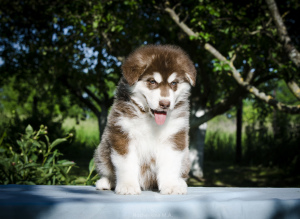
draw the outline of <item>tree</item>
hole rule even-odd
[[[237,49],[233,51],[229,51],[228,54],[231,59],[228,59],[221,54],[217,49],[207,42],[202,42],[211,40],[212,36],[208,33],[196,33],[182,21],[181,22],[179,17],[175,12],[176,6],[172,8],[165,6],[164,9],[181,29],[191,38],[200,40],[204,48],[217,59],[220,63],[215,70],[221,70],[221,68],[231,72],[231,75],[240,86],[237,89],[241,87],[245,90],[253,94],[257,98],[265,102],[274,107],[278,110],[290,113],[300,113],[300,109],[299,106],[292,106],[286,105],[277,101],[271,96],[259,91],[258,86],[261,83],[276,78],[283,78],[295,96],[299,99],[300,90],[295,80],[299,81],[299,75],[294,74],[291,76],[285,71],[272,71],[275,73],[279,73],[276,75],[268,74],[268,78],[261,79],[256,83],[251,81],[255,80],[253,73],[257,71],[268,71],[268,67],[275,62],[271,63],[263,69],[255,63],[252,57],[248,57],[248,60],[244,60],[250,68],[244,78],[242,75],[237,69],[234,64],[238,55],[245,56],[245,50],[250,47],[246,44],[235,41],[232,47],[236,47]],[[271,54],[271,62],[272,60],[272,55],[277,57],[282,54],[281,50],[284,48],[286,55],[288,55],[291,61],[299,68],[300,58],[298,50],[293,45],[278,11],[276,4],[273,0],[267,0],[268,7],[272,15],[272,19],[275,21],[281,42],[278,49]],[[266,26],[265,29],[259,25],[256,30],[248,35],[260,34],[266,32],[265,36],[274,38],[277,36],[273,35],[269,36],[268,34],[275,28],[271,26]],[[198,125],[210,119],[210,114],[215,115],[219,111],[215,109],[197,119],[194,124]],[[228,100],[230,97],[219,106],[219,108],[226,108],[226,106],[232,102]],[[213,8],[210,13],[217,17],[220,17],[220,13]],[[195,7],[200,11],[204,10],[202,5]],[[221,32],[229,31],[225,25],[225,29],[220,29]],[[289,66],[293,72],[293,66],[289,65]],[[231,22],[230,27],[235,26]],[[200,20],[199,22],[201,27],[202,20]],[[222,0],[217,3],[224,3]],[[264,36],[259,36],[256,38],[261,38]],[[247,58],[246,56],[241,58]],[[241,66],[245,68],[247,66]],[[281,63],[279,63],[279,68]]]
[[[195,133],[200,125],[236,106],[240,99],[248,98],[258,103],[263,109],[271,106],[277,110],[289,113],[299,113],[300,109],[297,103],[293,106],[279,102],[272,96],[272,92],[283,79],[299,101],[299,60],[299,20],[297,14],[299,4],[296,0],[288,1],[278,1],[279,9],[284,16],[279,16],[278,8],[274,1],[269,0],[265,2],[261,0],[250,1],[200,0],[197,4],[193,1],[147,1],[143,0],[109,1],[60,1],[42,2],[33,0],[13,1],[3,0],[0,17],[1,38],[0,43],[0,52],[2,60],[0,85],[5,84],[13,76],[16,81],[14,88],[20,90],[22,97],[20,101],[26,101],[26,97],[35,89],[36,103],[55,96],[59,105],[64,106],[62,96],[68,96],[72,104],[77,104],[83,109],[91,112],[98,118],[100,136],[104,128],[108,111],[113,99],[114,90],[121,75],[120,66],[125,57],[135,48],[143,44],[155,43],[180,45],[193,58],[198,74],[197,85],[192,91],[191,133]],[[195,115],[202,108],[205,113],[199,117]]]
[[[35,90],[33,105],[37,105],[41,101],[52,99],[56,96],[71,96],[71,102],[91,111],[95,114],[99,121],[99,128],[101,133],[106,122],[108,107],[112,101],[113,91],[119,77],[115,72],[120,63],[106,52],[110,49],[105,42],[100,40],[101,34],[105,36],[107,32],[116,33],[122,28],[118,23],[122,22],[110,13],[115,9],[107,10],[105,8],[114,7],[110,3],[104,4],[97,2],[92,3],[77,1],[71,2],[54,1],[50,3],[27,0],[15,2],[3,1],[1,12],[1,57],[3,61],[1,68],[2,75],[0,84],[6,84],[11,77],[15,78],[14,88],[22,94],[19,104],[27,101],[27,97]],[[64,98],[56,98],[57,103],[63,108]],[[36,111],[34,106],[32,113]]]

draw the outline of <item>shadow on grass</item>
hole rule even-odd
[[[188,181],[189,186],[219,187],[300,187],[300,176],[296,175],[290,174],[281,169],[277,168],[270,168],[258,166],[239,166],[226,163],[206,162],[204,165],[204,177],[201,181],[191,177]]]

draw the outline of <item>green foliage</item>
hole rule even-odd
[[[205,159],[207,159],[213,161],[221,162],[228,161],[232,161],[234,160],[235,152],[235,138],[234,134],[224,132],[220,131],[216,130],[218,131],[209,131],[206,133],[205,140],[205,145],[204,149]]]
[[[95,185],[96,181],[100,178],[98,174],[97,174],[95,170],[95,166],[94,159],[91,159],[89,163],[88,169],[89,171],[88,175],[85,179],[85,177],[78,177],[75,181],[76,184],[83,185]]]
[[[213,71],[222,71],[220,70],[226,71],[230,71],[231,69],[231,67],[227,64],[223,62],[218,61],[220,60],[215,59],[213,60],[213,64],[214,68]]]
[[[85,168],[85,169],[80,171],[74,172],[73,173],[74,176],[76,176],[76,178],[72,183],[76,185],[95,185],[96,181],[101,177],[96,173],[94,160],[93,158],[88,162],[88,166],[83,168]]]
[[[292,116],[284,114],[279,112],[275,112],[272,121],[272,130],[263,123],[261,122],[259,126],[255,126],[255,123],[247,125],[245,130],[244,153],[244,162],[249,163],[254,165],[261,164],[267,166],[275,166],[283,168],[290,172],[299,172],[300,162],[300,147],[299,149],[300,135],[299,116]]]
[[[57,148],[59,144],[66,142],[68,138],[72,137],[72,133],[64,138],[58,138],[51,143],[47,135],[48,134],[47,127],[41,125],[39,131],[34,131],[32,127],[28,125],[25,131],[25,134],[22,134],[21,139],[14,144],[3,143],[3,140],[6,136],[6,132],[3,133],[0,142],[0,184],[41,184],[54,185],[69,184],[72,180],[69,174],[72,167],[76,164],[71,161],[58,159],[62,155]]]
[[[290,91],[286,84],[283,80],[279,80],[278,82],[278,86],[277,87],[274,91],[274,93],[276,97],[278,100],[292,105],[297,103],[299,101]]]
[[[182,1],[179,5],[175,0],[166,2],[171,9],[175,6],[175,12],[180,16],[180,20],[186,24],[196,33],[196,37],[188,37],[161,8],[162,4],[158,1],[133,0],[119,1],[87,1],[75,0],[71,2],[25,0],[27,1],[3,1],[0,10],[0,64],[0,133],[7,133],[2,139],[1,149],[6,145],[16,148],[21,146],[15,144],[16,136],[30,123],[35,130],[41,124],[47,124],[51,139],[56,139],[60,134],[62,125],[66,118],[75,118],[77,122],[92,115],[103,128],[91,129],[89,124],[82,129],[71,125],[63,128],[70,130],[75,127],[76,141],[60,150],[69,158],[78,152],[78,156],[91,156],[93,148],[99,141],[99,132],[103,131],[107,111],[112,103],[118,81],[121,75],[120,66],[123,59],[134,49],[143,44],[176,44],[185,49],[197,66],[197,84],[192,90],[191,102],[193,109],[191,119],[199,107],[209,110],[226,100],[238,86],[230,73],[230,66],[218,61],[204,49],[203,43],[208,42],[228,59],[232,59],[236,68],[244,79],[249,70],[254,70],[253,84],[268,95],[276,96],[280,101],[290,104],[298,104],[297,100],[291,96],[282,79],[293,79],[299,83],[299,74],[284,52],[266,4],[261,0],[229,1],[217,0],[186,1]],[[234,137],[227,134],[209,132],[207,140],[206,157],[220,159],[233,158]],[[253,95],[240,93],[245,105],[244,120],[250,124],[260,121],[270,126],[273,109],[263,102],[255,99]],[[285,1],[277,0],[279,10],[282,14],[293,44],[299,49],[299,4],[297,0]],[[258,135],[253,135],[253,144],[249,141],[249,148],[262,142],[269,145],[274,145],[272,141],[283,139],[283,135],[264,140]],[[83,180],[83,184],[94,178],[89,171],[89,177]],[[12,156],[10,149],[4,153]],[[294,136],[290,142],[295,142],[296,137]],[[289,129],[285,128],[281,133],[285,133]],[[40,153],[37,160],[42,159]],[[294,120],[296,125],[300,120]],[[229,115],[235,113],[231,110]],[[89,134],[83,134],[85,130]]]
[[[195,107],[212,108],[229,96],[238,86],[229,73],[231,67],[215,60],[203,47],[203,42],[209,42],[228,59],[235,57],[234,64],[244,79],[249,69],[256,69],[253,81],[262,91],[269,95],[277,85],[279,75],[296,80],[300,80],[292,64],[288,62],[281,46],[276,38],[276,28],[271,19],[265,3],[260,0],[246,1],[200,0],[196,5],[194,1],[185,1],[178,4],[174,1],[165,2],[170,7],[175,7],[181,21],[185,22],[196,34],[195,38],[186,36],[169,16],[160,9],[163,4],[157,1],[87,1],[75,0],[71,3],[54,0],[50,3],[45,1],[26,0],[28,1],[4,1],[0,10],[1,47],[0,54],[2,60],[0,86],[1,108],[7,109],[9,114],[13,109],[21,115],[39,114],[48,115],[51,120],[60,116],[64,118],[80,114],[93,114],[100,120],[105,120],[107,108],[111,105],[117,83],[121,75],[120,69],[121,61],[135,48],[143,44],[176,44],[184,48],[196,64],[197,70],[197,84],[192,91],[192,103]],[[286,2],[277,1],[281,12],[289,11],[284,18],[291,37],[297,47],[299,43],[299,20],[297,12],[299,5],[296,0]],[[268,111],[266,104],[258,103],[257,106],[264,109],[258,112]],[[258,102],[252,95],[242,96]],[[101,121],[102,127],[106,123]]]
[[[65,119],[62,126],[65,131],[74,133],[74,141],[75,141],[90,148],[94,148],[99,144],[100,140],[98,127],[96,118],[91,118],[84,120],[76,120],[72,118],[68,118],[66,119]]]
[[[188,183],[189,186],[216,187],[281,187],[300,187],[300,177],[298,173],[298,175],[289,173],[281,168],[273,167],[265,167],[261,165],[257,165],[253,166],[249,165],[235,165],[230,162],[225,162],[209,161],[204,163],[204,180],[198,181],[193,178],[189,178]]]
[[[260,121],[255,113],[256,111],[247,103],[247,112],[244,111],[244,128],[242,142],[242,165],[253,166],[273,167],[280,168],[290,174],[299,174],[300,166],[300,149],[299,145],[300,139],[300,117],[297,115],[289,115],[278,112],[274,112],[265,119]],[[221,116],[216,118],[209,123],[208,130],[206,135],[204,151],[205,157],[205,161],[218,162],[234,163],[235,159],[235,150],[236,144],[235,142],[236,134],[233,129],[231,133],[229,130],[235,126],[234,123],[224,121],[225,117]]]

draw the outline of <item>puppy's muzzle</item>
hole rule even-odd
[[[167,110],[170,106],[170,101],[166,100],[160,100],[159,103],[160,108],[164,110]]]

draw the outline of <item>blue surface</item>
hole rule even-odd
[[[161,195],[157,192],[147,191],[143,191],[141,195],[133,196],[127,196],[117,195],[111,191],[99,191],[91,186],[50,186],[0,185],[0,219],[13,218],[53,218],[57,219],[61,218],[65,219],[70,218],[74,219],[79,218],[158,218],[200,218],[211,219],[216,218],[241,219],[245,218],[254,219],[275,219],[287,218],[296,219],[300,218],[300,188],[213,188],[189,187],[187,195]]]

